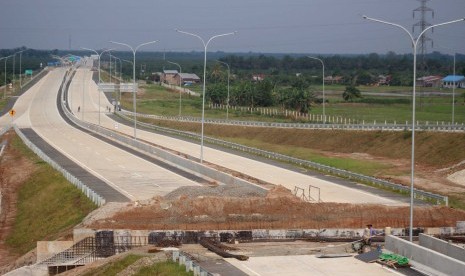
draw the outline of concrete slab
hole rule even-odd
[[[261,275],[273,276],[290,275],[298,276],[300,275],[304,276],[310,275],[314,276],[325,275],[348,275],[346,276],[375,275],[379,276],[388,275],[397,275],[397,273],[387,269],[378,264],[371,264],[365,263],[354,258],[318,258],[313,255],[298,255],[296,256],[280,256],[258,257],[252,257],[247,261],[241,261],[234,259],[227,259],[227,261],[241,270],[248,275],[260,276]]]
[[[72,241],[38,241],[37,244],[37,262],[39,262],[49,258],[73,246],[74,242]]]

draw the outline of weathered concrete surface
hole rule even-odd
[[[226,260],[249,275],[253,275],[257,276],[262,275],[272,276],[285,275],[312,275],[316,276],[323,275],[352,275],[356,276],[363,275],[397,275],[397,273],[385,269],[381,266],[377,264],[364,263],[352,257],[338,258],[318,258],[313,255],[298,255],[294,256],[278,256],[256,257],[252,257],[245,261],[241,261],[230,258]]]
[[[465,262],[465,249],[456,245],[452,244],[440,239],[424,234],[419,234],[419,245],[435,251],[458,260]]]
[[[385,248],[390,251],[408,258],[413,261],[431,269],[432,272],[436,275],[462,275],[465,270],[465,262],[460,261],[445,255],[421,246],[391,235],[386,237]]]
[[[56,254],[66,250],[67,249],[71,247],[74,243],[73,241],[38,241],[37,244],[37,262],[39,262],[51,257]]]
[[[25,266],[4,274],[4,276],[48,276],[48,270],[46,266],[40,266],[42,267],[34,266]]]

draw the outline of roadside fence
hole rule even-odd
[[[172,258],[173,262],[177,262],[181,265],[185,265],[186,269],[186,273],[192,271],[194,275],[195,276],[212,276],[217,275],[211,273],[199,265],[196,260],[189,255],[181,251],[172,251]]]
[[[246,121],[219,119],[204,118],[204,122],[209,124],[242,126],[257,127],[280,128],[316,129],[337,130],[371,131],[411,131],[412,127],[407,121],[405,124],[400,124],[396,122],[392,123],[385,122],[381,123],[374,121],[371,123],[364,122],[355,124],[351,120],[347,120],[342,118],[334,118],[334,120],[340,123],[332,123],[328,121],[324,125],[320,115],[313,114],[318,122],[319,123],[285,123],[275,122],[253,121]],[[416,131],[456,132],[461,132],[465,131],[465,124],[448,124],[436,122],[433,124],[429,122],[423,123],[417,120]],[[160,120],[165,120],[182,122],[199,123],[201,122],[201,118],[197,117],[183,116],[168,116],[145,114],[138,113],[137,116],[143,118],[148,118]],[[133,112],[125,110],[119,111],[128,115],[133,116]]]

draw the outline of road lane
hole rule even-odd
[[[296,186],[304,189],[308,191],[308,184],[320,188],[321,192],[321,200],[325,202],[358,203],[371,203],[389,205],[407,205],[402,202],[341,185],[289,170],[236,155],[207,147],[204,147],[204,155],[205,161],[223,166],[231,169],[268,182],[277,185],[279,184],[293,191]],[[70,87],[69,96],[72,110],[77,110],[77,106],[83,103],[82,99],[84,98],[84,105],[87,109],[83,120],[98,124],[98,88],[94,81],[90,81],[92,77],[89,72],[85,73],[83,68],[76,73],[75,80]],[[138,139],[148,141],[195,157],[199,157],[199,145],[173,138],[141,130],[137,130],[137,135]],[[103,112],[100,115],[100,121],[102,126],[129,135],[133,135],[133,128],[115,122]],[[101,95],[100,101],[101,105],[100,109],[104,112],[106,107],[111,105],[106,98]],[[88,85],[83,89],[82,84]],[[89,81],[82,81],[83,78]]]
[[[66,69],[58,67],[42,80],[41,86],[36,86],[33,91],[28,92],[29,110],[25,101],[18,101],[22,116],[15,121],[19,127],[31,127],[43,139],[67,157],[84,168],[132,200],[139,200],[148,199],[158,195],[163,195],[181,186],[199,185],[198,183],[174,173],[134,155],[100,140],[67,124],[58,112],[56,105],[57,94]]]

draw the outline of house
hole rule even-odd
[[[265,75],[263,74],[253,74],[252,77],[252,81],[258,82],[259,81],[263,81],[265,77]]]
[[[178,71],[176,70],[163,70],[163,74],[161,76],[161,82],[169,84],[176,84],[176,80],[174,78],[177,73],[178,75]]]
[[[447,88],[453,88],[455,85],[455,88],[465,88],[465,76],[461,75],[448,75],[448,76],[442,79],[442,87]]]
[[[387,76],[383,75],[379,75],[378,78],[378,80],[377,85],[380,86],[384,85],[389,86],[392,79],[392,76],[388,75]]]
[[[178,85],[182,82],[183,84],[190,83],[190,84],[195,83],[199,83],[200,81],[200,77],[193,73],[179,73],[174,76],[175,83]]]
[[[341,76],[328,76],[324,78],[325,85],[326,84],[341,84],[343,81],[343,77]]]
[[[432,75],[431,76],[427,76],[423,77],[417,79],[417,86],[424,87],[435,87],[439,88],[441,86],[442,82],[442,76],[435,75],[437,76]]]

